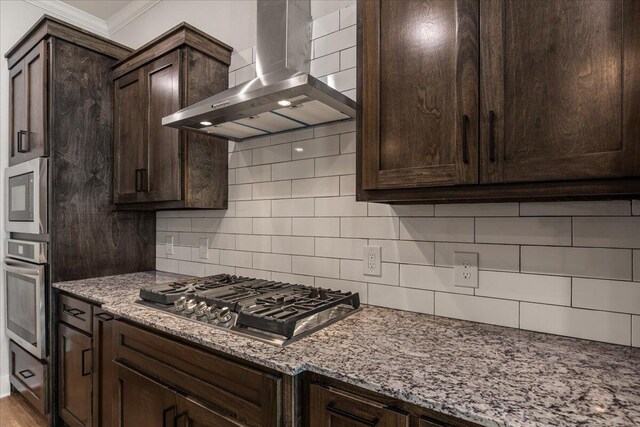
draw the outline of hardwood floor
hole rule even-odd
[[[33,408],[31,406],[20,394],[16,394],[0,399],[0,427],[46,427],[48,424],[46,419]]]

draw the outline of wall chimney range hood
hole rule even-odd
[[[356,102],[309,74],[311,43],[311,29],[310,0],[257,0],[257,41],[256,78],[220,93],[163,118],[162,124],[174,128],[200,131],[237,141],[334,122],[353,119],[356,115]]]

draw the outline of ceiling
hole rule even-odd
[[[76,8],[88,13],[101,19],[106,20],[112,16],[127,5],[133,1],[129,0],[61,0],[65,3]]]

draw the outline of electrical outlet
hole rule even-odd
[[[477,288],[478,286],[478,253],[456,252],[454,254],[455,259],[454,268],[454,286]]]
[[[381,276],[381,246],[363,246],[363,275]]]
[[[208,238],[203,238],[199,239],[199,258],[202,259],[208,259],[208,255],[209,245]]]
[[[165,251],[166,255],[173,255],[174,251],[173,250],[173,236],[167,235],[165,237]]]

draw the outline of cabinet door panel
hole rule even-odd
[[[363,52],[361,113],[362,185],[364,189],[400,188],[451,185],[477,182],[478,70],[478,2],[470,0],[409,0],[401,2],[390,0],[360,1],[359,6],[364,8],[363,23],[360,35]]]
[[[140,199],[140,186],[138,170],[143,168],[145,145],[146,111],[144,73],[140,70],[136,70],[119,79],[115,83],[114,140],[114,203],[122,203],[135,202]]]
[[[94,368],[93,379],[93,418],[95,427],[111,427],[113,424],[113,409],[112,400],[114,375],[113,370],[113,316],[105,312],[98,308],[94,308],[93,334],[94,346],[93,364]]]
[[[78,331],[62,324],[58,324],[59,362],[60,391],[59,395],[60,415],[69,426],[91,426],[92,420],[92,342],[91,338]]]
[[[27,130],[27,114],[26,73],[24,60],[13,67],[10,71],[9,96],[10,102],[9,108],[10,116],[10,165],[18,163],[17,157],[21,155],[19,152],[18,141],[20,137],[19,132]]]
[[[176,129],[162,126],[162,118],[179,110],[180,106],[179,74],[180,62],[180,51],[176,50],[155,61],[145,68],[145,76],[147,84],[147,97],[146,101],[148,106],[147,141],[145,155],[145,165],[146,184],[142,196],[144,202],[180,200],[181,191],[180,180],[180,132]]]
[[[244,425],[233,420],[188,398],[178,397],[178,406],[177,427],[239,427]]]
[[[583,1],[563,0],[544,1],[512,0],[490,0],[482,3],[481,31],[483,91],[481,181],[486,182],[515,182],[610,178],[638,175],[638,149],[640,132],[637,117],[640,112],[637,94],[640,89],[637,76],[640,69],[640,7],[632,0],[587,0]]]

